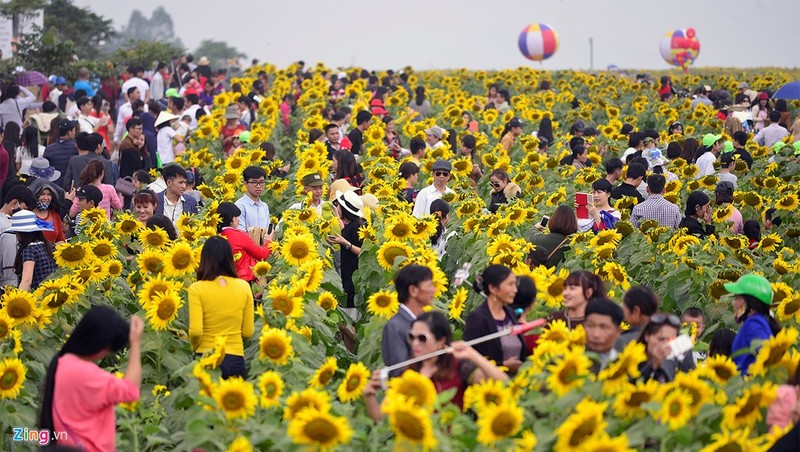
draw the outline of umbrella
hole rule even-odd
[[[35,71],[26,71],[18,76],[15,80],[15,84],[22,86],[39,86],[47,83],[47,79],[42,73]]]
[[[772,97],[775,99],[800,99],[800,81],[794,81],[782,86],[776,91]]]

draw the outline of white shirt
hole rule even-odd
[[[160,156],[162,165],[173,162],[175,157],[172,141],[173,137],[178,133],[170,127],[165,127],[157,132],[157,147],[158,155]]]
[[[426,215],[430,215],[430,207],[432,202],[442,197],[443,193],[439,192],[433,184],[431,184],[420,191],[417,196],[412,213],[417,218],[421,218]],[[448,187],[446,187],[445,193],[453,193],[453,190]]]
[[[164,199],[164,204],[163,214],[173,222],[177,229],[177,222],[183,212],[183,204],[186,200],[182,194],[181,196],[176,204],[172,204],[172,203],[167,197],[165,192]]]
[[[78,118],[79,125],[80,131],[88,133],[94,133],[94,127],[96,127],[99,121],[99,118],[94,118],[89,116],[85,116],[81,114]]]
[[[127,95],[128,89],[135,87],[139,89],[140,94],[140,98],[143,100],[147,98],[147,94],[150,88],[149,84],[144,80],[140,78],[136,77],[132,77],[125,81],[122,86],[121,92]]]
[[[63,92],[57,88],[53,88],[50,93],[49,96],[49,100],[57,105],[58,105],[59,99],[59,98]]]
[[[591,230],[595,222],[594,218],[590,218],[586,219],[578,219],[578,228],[579,232],[586,232]],[[622,219],[621,218],[621,212],[617,211],[612,208],[604,211],[612,216],[618,220]]]
[[[302,202],[298,202],[293,204],[289,207],[289,209],[294,210],[303,210],[304,208],[303,204]],[[317,212],[318,216],[322,214],[322,210],[323,202],[320,202],[315,208]]]
[[[254,201],[246,194],[235,202],[236,206],[241,210],[241,214],[238,228],[246,233],[248,229],[254,227],[268,228],[270,221],[270,217],[269,208],[267,204],[261,200]]]
[[[399,308],[404,310],[411,316],[412,320],[416,320],[417,318],[417,317],[405,304],[401,303]]]
[[[114,141],[118,142],[121,141],[125,131],[125,118],[132,116],[133,112],[132,107],[130,102],[126,102],[119,107],[117,121],[115,126]]]
[[[189,115],[191,118],[191,122],[189,126],[190,130],[194,131],[197,127],[197,121],[196,116],[197,110],[201,108],[199,105],[193,105],[182,111],[181,118],[185,115]]]
[[[702,177],[715,174],[715,171],[713,163],[716,161],[716,156],[710,151],[708,151],[703,154],[697,159],[696,164],[699,169],[699,173],[696,179],[702,178]]]

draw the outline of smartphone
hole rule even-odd
[[[576,210],[576,214],[578,219],[589,219],[589,213],[587,207],[590,203],[590,195],[587,193],[576,193],[575,196]]]
[[[540,222],[540,226],[543,228],[547,227],[548,221],[549,221],[549,217],[544,215]]]
[[[273,234],[272,233],[274,229],[274,225],[271,223],[269,223],[267,230],[267,235]]]

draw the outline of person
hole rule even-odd
[[[250,338],[254,333],[254,305],[253,294],[248,283],[237,276],[238,272],[234,265],[234,255],[231,244],[224,237],[210,237],[203,245],[197,273],[197,280],[188,287],[189,312],[189,321],[188,336],[193,351],[198,355],[214,350],[216,336],[225,336],[224,357],[218,367],[224,380],[236,376],[243,378],[247,376],[244,354],[243,338]],[[233,207],[233,203],[226,203]]]
[[[17,238],[16,251],[13,267],[19,280],[19,289],[25,291],[35,291],[41,283],[54,271],[58,268],[53,257],[53,248],[43,235],[43,231],[53,231],[52,224],[38,220],[33,212],[26,210],[20,210],[11,216],[10,221],[11,226],[4,232],[9,233],[15,233]]]
[[[703,136],[702,141],[703,147],[698,150],[699,154],[696,159],[696,164],[699,170],[696,178],[701,178],[715,173],[714,165],[713,165],[723,146],[722,135],[717,135],[709,133]]]
[[[333,154],[332,163],[333,175],[337,180],[342,179],[347,181],[349,185],[356,187],[360,189],[363,185],[365,180],[360,165],[357,163],[355,155],[351,152],[346,150],[340,150]]]
[[[427,118],[430,114],[431,107],[431,103],[427,100],[424,86],[418,85],[415,89],[415,96],[413,100],[409,103],[408,107],[412,110],[417,113],[419,119],[423,119]]]
[[[778,209],[772,208],[765,210],[764,219],[764,230],[771,230],[775,226],[780,226],[784,220],[780,217],[775,215]]]
[[[658,311],[659,301],[657,297],[653,291],[647,287],[643,286],[634,286],[624,293],[622,304],[622,309],[624,313],[624,318],[630,327],[627,331],[623,332],[615,342],[614,347],[619,353],[631,342],[638,340],[642,330],[649,322],[651,317]]]
[[[582,270],[570,272],[564,283],[563,296],[565,309],[551,313],[547,318],[549,323],[558,320],[564,321],[569,329],[574,329],[585,322],[585,310],[588,303],[595,298],[606,298],[606,293],[604,283],[600,277],[594,273]]]
[[[107,125],[107,123],[100,123],[100,120],[90,115],[93,105],[89,97],[85,97],[78,99],[76,103],[79,113],[77,119],[80,131],[87,133],[94,133],[99,132],[99,130]]]
[[[477,140],[473,135],[467,134],[461,140],[461,153],[462,157],[466,157],[472,165],[471,171],[468,175],[470,186],[473,190],[477,188],[477,184],[483,175],[483,171],[480,165],[480,160],[476,155]]]
[[[668,358],[671,352],[670,342],[678,336],[681,324],[680,320],[676,315],[661,313],[655,313],[643,329],[639,342],[645,345],[647,360],[639,364],[639,371],[641,375],[641,379],[645,381],[654,380],[659,383],[668,383],[673,381],[677,372],[690,370],[695,366],[693,361],[687,361],[681,357],[673,358]]]
[[[468,386],[488,379],[503,381],[508,381],[508,376],[494,364],[489,361],[476,349],[461,341],[453,342],[453,334],[447,317],[439,311],[433,311],[422,314],[414,320],[406,338],[414,357],[420,357],[441,349],[446,349],[450,352],[410,365],[408,368],[430,379],[438,394],[455,388],[455,392],[449,402],[462,409],[464,393]],[[381,386],[380,371],[376,370],[364,390],[365,402],[368,415],[377,423],[383,417],[375,394]],[[465,369],[477,369],[464,379]]]
[[[409,151],[411,155],[411,161],[419,166],[422,164],[421,161],[425,155],[426,147],[426,142],[422,139],[418,137],[414,137],[409,142]]]
[[[103,141],[102,136],[96,133],[89,134],[82,132],[76,136],[75,142],[78,148],[78,155],[74,156],[69,159],[63,181],[63,188],[68,191],[73,187],[79,187],[82,185],[80,181],[80,176],[90,162],[95,161],[99,162],[101,166],[103,175],[102,184],[114,185],[112,162],[102,155],[103,149]]]
[[[753,159],[749,151],[747,151],[745,147],[748,140],[748,135],[745,131],[740,131],[734,133],[732,137],[733,141],[734,149],[734,154],[747,163],[748,168],[751,168],[753,163]]]
[[[118,108],[116,125],[114,135],[114,142],[119,144],[122,139],[124,134],[124,127],[126,122],[126,118],[132,117],[133,113],[133,109],[132,104],[141,99],[141,92],[138,87],[132,86],[122,92],[127,95],[127,100]]]
[[[692,109],[696,109],[699,105],[713,106],[713,102],[707,97],[710,92],[710,87],[706,86],[701,86],[695,90],[695,96],[691,103]]]
[[[768,408],[765,421],[767,425],[774,429],[778,428],[783,429],[794,424],[800,423],[800,369],[795,369],[786,383],[777,388],[776,396]]]
[[[95,205],[105,210],[108,219],[110,220],[112,216],[112,210],[121,210],[123,206],[114,186],[102,183],[104,178],[104,163],[100,160],[91,160],[86,166],[80,174],[78,186],[83,187],[90,185],[98,188],[102,195],[102,199]],[[70,210],[70,217],[74,218],[77,214],[79,210],[80,197],[76,197]]]
[[[226,121],[225,125],[221,128],[220,137],[222,138],[223,156],[229,156],[233,147],[233,139],[241,134],[240,133],[244,132],[248,129],[241,123],[240,118],[241,118],[238,107],[235,105],[231,105],[227,107],[224,117]]]
[[[11,84],[5,87],[0,98],[0,125],[4,125],[13,122],[19,125],[25,123],[23,113],[30,105],[36,101],[36,96],[26,88],[15,84]]]
[[[430,206],[434,200],[439,199],[446,193],[455,193],[452,189],[447,186],[452,168],[452,164],[448,161],[443,159],[439,159],[433,164],[432,169],[434,180],[432,184],[422,189],[417,195],[412,213],[417,218],[421,218],[430,212]]]
[[[756,249],[759,245],[761,238],[761,227],[758,221],[750,219],[743,222],[743,233],[748,240],[748,249],[752,250]]]
[[[151,100],[158,101],[164,98],[165,88],[165,81],[169,76],[169,70],[165,62],[158,62],[156,68],[155,72],[151,78],[149,89]]]
[[[175,226],[183,213],[194,214],[198,214],[198,208],[197,201],[192,197],[184,196],[187,176],[184,168],[176,164],[171,164],[166,166],[162,170],[162,176],[166,186],[165,190],[157,194],[158,199],[158,203],[156,207],[156,215],[166,215]]]
[[[103,194],[99,188],[92,184],[87,184],[80,187],[76,192],[73,202],[73,207],[70,208],[70,217],[74,218],[69,236],[73,237],[82,231],[82,216],[84,211],[94,208],[99,206],[103,199]]]
[[[605,179],[609,181],[613,185],[622,177],[624,164],[621,159],[614,157],[605,162],[605,166],[606,174]]]
[[[289,209],[300,210],[307,208],[314,208],[318,214],[322,214],[322,207],[323,203],[322,198],[322,194],[324,190],[324,181],[319,173],[311,173],[304,176],[301,182],[303,186],[304,193],[311,195],[311,201],[309,205],[306,205],[306,201],[309,196],[304,196],[303,200],[295,203],[290,206]]]
[[[490,185],[492,188],[491,200],[488,209],[492,213],[496,213],[500,206],[519,196],[521,189],[516,183],[510,181],[509,175],[505,170],[499,169],[495,169],[490,175]]]
[[[661,226],[668,227],[675,229],[681,226],[681,216],[679,207],[664,198],[663,193],[666,183],[666,178],[660,174],[652,174],[648,177],[647,186],[647,190],[649,198],[633,207],[631,214],[631,222],[636,228],[645,220],[652,219],[657,221]]]
[[[771,316],[770,309],[773,298],[773,289],[768,280],[762,276],[753,274],[744,274],[736,282],[724,284],[724,288],[734,296],[733,307],[736,322],[742,324],[732,344],[732,357],[741,375],[746,375],[751,364],[755,363],[755,355],[751,350],[753,340],[766,340],[779,332],[781,328],[778,322]]]
[[[766,92],[762,92],[757,94],[757,100],[751,109],[751,116],[756,134],[765,127],[765,121],[768,117],[768,114],[772,109],[769,103],[769,98]]]
[[[154,123],[157,133],[157,154],[159,167],[174,162],[176,154],[173,142],[175,140],[182,141],[183,139],[171,125],[172,121],[178,119],[178,116],[163,110],[158,116]]]
[[[591,166],[591,162],[588,158],[588,150],[584,145],[580,144],[570,148],[572,149],[572,153],[562,159],[559,163],[566,166],[572,165],[579,170],[589,166]]]
[[[696,327],[696,337],[701,338],[704,332],[705,322],[705,315],[701,309],[696,307],[687,308],[682,314],[681,319],[682,323],[689,325],[694,323]]]
[[[429,150],[436,149],[440,147],[444,146],[443,135],[444,137],[445,130],[438,126],[433,126],[424,130],[425,135],[426,149]]]
[[[129,324],[112,308],[101,305],[94,305],[85,313],[64,344],[50,362],[45,379],[39,427],[51,431],[67,432],[66,437],[52,438],[61,446],[71,446],[90,451],[108,451],[115,450],[116,431],[115,406],[120,403],[131,403],[139,400],[142,374],[141,357],[141,339],[145,324],[138,316],[132,316]],[[128,365],[124,377],[120,378],[94,364],[111,353],[118,352],[128,346]]]
[[[333,123],[329,123],[324,127],[324,131],[326,140],[325,140],[327,151],[327,158],[328,160],[332,159],[333,155],[336,151],[340,150],[340,138],[341,136],[339,127]]]
[[[729,205],[731,209],[731,213],[727,220],[733,223],[729,229],[733,234],[742,234],[743,230],[743,218],[741,213],[733,204],[733,196],[735,187],[733,183],[728,181],[720,181],[715,188],[715,204],[721,208]]]
[[[122,93],[126,93],[131,87],[136,87],[142,99],[146,102],[150,100],[150,85],[143,79],[144,75],[144,67],[136,65],[132,65],[127,68],[127,70],[130,75],[123,84],[121,88]]]
[[[159,229],[165,232],[170,242],[174,241],[178,239],[178,235],[175,226],[167,216],[163,215],[154,215],[148,219],[145,225],[147,228],[152,230]]]
[[[44,238],[51,244],[57,244],[66,241],[65,231],[61,218],[61,199],[55,186],[50,182],[31,185],[31,190],[33,191],[36,202],[32,209],[37,218],[53,225],[53,229],[44,231]],[[73,190],[69,196],[75,197],[75,193]],[[67,198],[71,204],[73,199]]]
[[[789,131],[784,127],[779,124],[781,113],[776,110],[769,111],[770,124],[757,132],[753,139],[757,144],[768,147],[772,147],[776,143],[782,140],[789,135]]]
[[[357,320],[357,312],[355,308],[355,287],[352,280],[353,274],[358,268],[358,259],[363,241],[358,233],[364,221],[364,205],[362,199],[353,191],[337,191],[335,195],[334,212],[344,225],[340,235],[332,235],[328,237],[328,242],[340,245],[341,259],[341,273],[342,285],[347,298],[345,308],[352,319]]]
[[[415,202],[418,192],[415,188],[419,178],[419,167],[415,162],[406,161],[399,166],[400,177],[406,181],[406,185],[403,191],[402,198],[405,201],[413,204]]]
[[[706,194],[701,191],[694,191],[689,194],[686,202],[685,215],[678,228],[686,228],[689,234],[697,236],[701,239],[714,234],[715,228],[712,222],[712,209],[710,205],[710,200]]]
[[[737,186],[738,181],[738,177],[733,173],[736,165],[733,152],[725,152],[720,157],[720,167],[718,175],[717,175],[720,181],[732,183],[734,190]]]
[[[146,225],[149,219],[154,216],[158,203],[158,197],[152,190],[146,189],[141,189],[135,193],[132,200],[133,208],[136,218],[142,225]]]
[[[714,332],[709,342],[708,357],[723,356],[730,357],[732,352],[732,345],[736,335],[734,331],[728,328],[722,328]]]
[[[356,116],[356,127],[347,134],[347,137],[351,144],[351,148],[350,149],[353,154],[358,155],[364,151],[364,144],[363,133],[370,125],[373,115],[368,111],[359,111]]]
[[[640,155],[643,148],[643,141],[645,137],[642,132],[633,132],[629,134],[628,143],[628,148],[621,154],[620,159],[625,163],[630,163],[629,159],[633,156]]]
[[[17,239],[13,232],[6,232],[12,226],[11,219],[12,215],[17,212],[23,210],[29,210],[34,206],[36,202],[32,193],[29,188],[23,185],[14,185],[5,194],[3,200],[3,204],[0,208],[0,287],[10,286],[17,287],[19,282],[15,269],[15,265],[17,248]]]
[[[586,342],[585,347],[586,351],[591,353],[592,365],[592,371],[595,375],[607,367],[609,363],[617,358],[618,352],[615,346],[622,332],[621,325],[624,317],[622,308],[616,303],[605,298],[599,298],[594,300],[586,306],[584,327],[586,335]]]
[[[440,261],[444,255],[448,241],[455,233],[455,231],[449,231],[445,228],[450,220],[450,204],[441,199],[438,199],[433,201],[430,212],[437,220],[437,226],[435,231],[430,238],[432,247],[437,253]]]
[[[643,181],[646,174],[646,168],[642,165],[638,163],[630,163],[625,174],[625,180],[612,189],[611,197],[616,200],[619,200],[625,197],[631,197],[636,199],[636,204],[631,207],[631,211],[636,205],[645,201],[644,196],[636,189]]]
[[[266,178],[266,173],[264,169],[258,166],[251,166],[246,168],[242,173],[242,177],[245,185],[245,194],[235,202],[236,206],[241,210],[241,217],[238,223],[238,229],[245,232],[249,232],[254,228],[261,228],[265,234],[269,226],[270,222],[270,211],[268,205],[260,199],[264,191]]]
[[[577,219],[574,211],[569,205],[560,205],[555,211],[547,223],[548,233],[537,233],[531,236],[530,241],[535,247],[535,250],[543,250],[543,265],[547,268],[552,268],[564,261],[565,257],[565,253],[569,250],[569,239],[571,235],[576,233],[578,229]]]
[[[65,119],[60,119],[57,126],[59,137],[59,141],[49,145],[45,149],[43,156],[58,172],[60,176],[54,181],[59,187],[63,187],[63,177],[66,173],[67,166],[71,157],[78,155],[78,150],[74,141],[78,125],[77,121],[72,121]]]
[[[384,142],[388,149],[391,156],[396,159],[399,158],[404,149],[399,135],[396,130],[396,124],[394,118],[388,115],[382,117],[382,121],[385,125],[385,131]]]
[[[592,231],[596,232],[601,230],[612,229],[616,223],[621,219],[621,213],[610,206],[609,201],[612,190],[612,185],[607,179],[598,179],[592,183],[593,202],[587,206],[589,218],[585,219],[578,219],[578,231],[583,232]]]
[[[237,228],[242,212],[236,204],[228,202],[221,202],[217,208],[216,213],[220,216],[220,221],[217,226],[219,234],[228,240],[236,256],[235,263],[238,277],[250,283],[256,279],[252,269],[258,261],[266,260],[271,254],[270,244],[274,237],[274,233],[265,236],[265,242],[263,246],[255,243],[249,234]]]
[[[149,152],[145,145],[146,141],[144,133],[144,125],[142,119],[133,117],[125,125],[127,134],[120,144],[119,149],[120,163],[120,177],[131,177],[135,171],[149,168]]]
[[[474,290],[486,297],[486,301],[477,307],[467,316],[463,333],[463,340],[467,341],[495,333],[509,327],[517,324],[516,316],[510,306],[513,302],[517,292],[516,275],[507,267],[495,264],[487,267],[480,275],[475,278],[473,285]],[[508,375],[515,375],[528,355],[528,350],[523,338],[518,335],[509,335],[477,344],[475,344],[475,349],[490,360],[507,368]],[[461,376],[475,377],[465,368]],[[477,376],[479,380],[483,377],[479,372]]]
[[[39,133],[35,126],[28,126],[23,130],[21,146],[18,147],[16,153],[16,168],[19,173],[24,175],[29,173],[29,169],[31,165],[32,160],[43,154],[45,147],[39,144]]]
[[[409,264],[401,269],[394,278],[394,284],[400,306],[396,314],[392,316],[383,328],[381,347],[382,358],[385,366],[391,366],[407,360],[411,355],[411,348],[407,338],[413,321],[423,314],[425,308],[432,304],[435,291],[432,272],[429,267],[413,264]],[[390,377],[395,377],[400,375],[404,369],[397,369],[389,373]]]
[[[501,135],[500,145],[508,152],[514,144],[516,140],[523,132],[522,128],[524,123],[518,118],[512,118],[506,125]]]

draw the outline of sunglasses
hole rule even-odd
[[[449,176],[450,173],[446,171],[437,171],[433,173],[435,174],[433,175],[443,177]]]
[[[679,328],[681,327],[681,323],[680,319],[676,316],[671,314],[657,313],[650,317],[650,322],[656,325],[662,325],[667,323],[674,327]]]
[[[494,188],[499,188],[501,184],[497,182],[490,182],[490,185]]]
[[[426,344],[427,343],[429,339],[429,335],[427,334],[422,334],[416,335],[411,332],[409,332],[407,336],[407,340],[409,344],[412,344],[415,340],[422,344]]]

